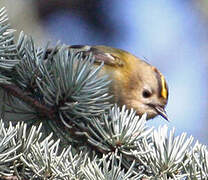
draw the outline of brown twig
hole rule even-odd
[[[25,92],[17,86],[12,84],[6,84],[0,83],[0,87],[6,92],[14,97],[18,98],[19,99],[29,105],[33,108],[43,116],[50,117],[48,118],[52,119],[56,118],[56,114],[54,109],[42,104],[38,101],[29,96],[27,92]]]

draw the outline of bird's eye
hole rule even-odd
[[[144,98],[149,98],[152,94],[150,91],[145,89],[146,90],[143,90],[142,94]]]

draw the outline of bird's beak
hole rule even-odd
[[[165,108],[158,105],[157,105],[155,106],[154,107],[158,114],[162,116],[165,120],[169,121],[168,118],[166,111],[163,109]]]

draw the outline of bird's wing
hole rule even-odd
[[[107,65],[114,66],[123,66],[124,64],[124,63],[116,53],[115,54],[116,50],[117,49],[104,46],[97,46],[79,45],[73,45],[68,47],[75,50],[77,50],[77,52],[82,52],[84,56],[88,56],[88,55],[92,54],[95,59],[95,63],[99,63],[103,62]]]

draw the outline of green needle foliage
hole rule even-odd
[[[107,76],[100,76],[99,72],[103,64],[94,66],[94,59],[93,55],[83,56],[82,52],[72,50],[64,45],[57,45],[54,49],[36,47],[32,38],[21,32],[17,42],[14,41],[13,31],[10,27],[5,9],[0,10],[0,80],[1,96],[0,147],[0,179],[16,178],[23,179],[43,179],[84,180],[88,179],[99,180],[111,180],[158,179],[162,180],[175,179],[181,180],[208,179],[208,152],[207,147],[199,143],[193,144],[193,137],[186,137],[186,132],[176,137],[173,130],[168,131],[167,125],[156,129],[146,127],[146,114],[141,117],[137,116],[134,110],[128,110],[125,106],[119,107],[110,103],[112,97],[108,95],[110,82]]]
[[[104,114],[102,116],[100,119],[96,118],[92,118],[91,121],[91,126],[88,127],[89,131],[88,141],[91,143],[95,146],[99,145],[100,149],[101,147],[103,152],[104,151],[110,152],[115,149],[119,149],[119,152],[123,152],[128,151],[132,149],[138,148],[135,146],[135,142],[139,141],[145,137],[146,138],[150,133],[152,129],[147,129],[145,125],[146,119],[146,115],[139,119],[139,117],[135,115],[136,113],[132,108],[129,112],[124,105],[121,111],[119,107],[115,106],[111,109],[111,110]]]

